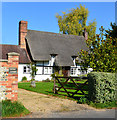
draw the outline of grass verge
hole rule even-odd
[[[113,108],[117,108],[117,105],[115,101],[111,102],[101,103],[96,103],[90,102],[89,105],[96,108],[101,109],[105,108],[109,109]]]
[[[28,110],[20,103],[16,101],[12,102],[9,100],[6,100],[2,101],[2,117],[18,117],[26,115],[30,113],[29,110]]]

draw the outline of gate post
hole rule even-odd
[[[56,93],[56,89],[55,91],[56,87],[55,89],[56,80],[54,76],[53,80],[54,78],[54,94]]]
[[[8,60],[3,60],[3,58],[0,62],[1,66],[0,69],[0,73],[2,73],[0,76],[0,87],[1,91],[0,92],[2,92],[2,95],[0,95],[1,99],[2,100],[9,99],[13,101],[16,101],[18,97],[18,70],[19,58],[19,54],[14,52],[10,52],[12,53],[8,53]]]

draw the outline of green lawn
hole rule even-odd
[[[23,89],[35,92],[40,93],[42,93],[48,95],[57,96],[61,97],[66,98],[66,97],[70,99],[76,100],[80,99],[78,98],[84,95],[75,95],[74,98],[68,97],[67,93],[58,92],[58,94],[54,94],[53,91],[54,83],[52,82],[36,82],[36,88],[30,87],[30,82],[21,82],[23,83],[18,83],[18,87]],[[70,89],[70,87],[75,88],[75,85],[71,85],[73,84],[69,85],[65,85],[65,87],[69,87]],[[68,90],[67,88],[67,91],[72,92],[77,91],[75,90]],[[88,93],[87,90],[83,91],[87,94]],[[64,89],[60,89],[63,91],[64,91]],[[77,92],[80,93],[81,93],[81,91]],[[59,83],[58,86],[60,86]],[[86,87],[85,88],[86,90]]]
[[[30,86],[30,82],[24,82],[22,83],[18,83],[18,88],[20,88],[31,91],[39,93],[47,94],[48,96],[48,94],[53,95],[52,88],[53,90],[53,84],[54,86],[53,82],[36,82],[36,87],[35,88],[31,87]]]

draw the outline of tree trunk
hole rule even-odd
[[[33,80],[32,82],[31,80],[31,85],[29,86],[33,87],[36,87],[35,80]]]

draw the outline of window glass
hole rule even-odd
[[[40,61],[36,63],[36,66],[48,66],[49,65],[49,61]]]
[[[44,66],[48,66],[49,65],[49,61],[44,61]]]
[[[44,67],[44,74],[52,74],[52,67]]]
[[[24,73],[26,73],[26,69],[24,69]]]
[[[23,72],[26,73],[30,73],[30,66],[28,65],[23,67]]]
[[[39,61],[41,62],[37,62],[36,65],[37,66],[43,66],[43,61]]]
[[[71,68],[70,71],[71,75],[76,75],[76,70],[78,69],[74,68]]]
[[[36,74],[42,74],[43,72],[43,67],[36,67],[37,71]]]

